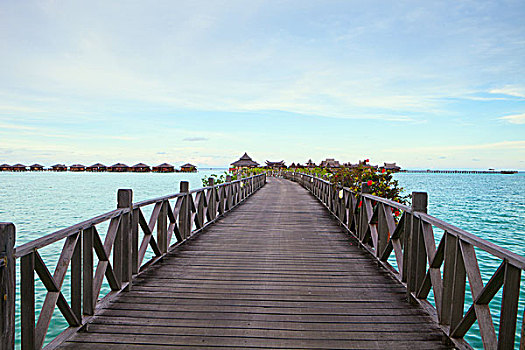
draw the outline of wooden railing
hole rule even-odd
[[[0,223],[0,291],[2,298],[0,304],[0,349],[13,349],[15,341],[15,273],[16,259],[20,259],[20,293],[21,349],[41,349],[45,343],[46,337],[56,305],[70,326],[50,343],[48,347],[53,348],[79,329],[91,319],[97,307],[102,307],[117,294],[131,289],[134,277],[178,245],[213,222],[242,202],[266,183],[266,174],[261,174],[233,181],[228,176],[226,184],[214,185],[212,177],[208,187],[190,191],[188,182],[180,182],[180,193],[135,203],[132,202],[132,189],[118,190],[117,209],[14,248],[15,228],[12,223]],[[53,275],[49,270],[39,253],[40,249],[61,241],[65,241]],[[35,326],[35,271],[47,292]],[[61,292],[70,265],[70,301]],[[104,278],[112,290],[99,300]],[[102,238],[97,227],[104,222],[109,223],[106,235]],[[147,222],[142,209],[147,206],[154,206]],[[148,246],[153,251],[153,258],[144,263]],[[93,264],[96,256],[98,264]]]
[[[477,320],[484,349],[513,349],[515,344],[521,277],[521,273],[525,266],[525,258],[478,237],[459,228],[427,214],[427,194],[423,192],[412,192],[412,205],[408,206],[370,194],[369,187],[364,183],[360,193],[354,193],[350,190],[311,175],[288,172],[271,173],[298,182],[322,202],[337,219],[343,227],[356,237],[362,246],[366,249],[406,287],[408,299],[422,305],[459,348],[471,348],[463,338]],[[487,282],[483,281],[475,251],[499,260],[499,266]],[[503,286],[499,320],[499,331],[497,335],[489,304]],[[525,329],[522,324],[520,343],[520,349],[525,349]],[[443,235],[436,246],[436,239],[440,237],[433,230],[441,231]],[[471,305],[465,313],[465,303],[471,300]],[[429,302],[428,295],[433,290],[433,301]],[[466,298],[466,291],[470,291],[470,299]],[[394,259],[388,261],[393,253]]]

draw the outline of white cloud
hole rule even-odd
[[[525,124],[525,113],[523,113],[521,114],[509,115],[498,118],[498,119],[506,121],[509,123],[514,124]]]
[[[504,86],[506,87],[493,89],[489,91],[492,94],[500,94],[521,98],[525,98],[525,88],[516,86]]]

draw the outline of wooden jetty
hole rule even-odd
[[[410,207],[368,194],[366,186],[358,194],[305,174],[271,172],[215,185],[212,178],[207,188],[189,191],[187,182],[182,182],[179,193],[133,204],[131,190],[118,190],[118,209],[14,248],[15,228],[13,224],[0,224],[1,289],[7,300],[2,305],[2,348],[13,349],[15,329],[15,263],[20,259],[21,345],[23,349],[42,348],[53,312],[56,306],[71,326],[48,344],[48,348],[79,349],[245,348],[288,349],[421,349],[471,348],[463,338],[474,322],[479,322],[484,348],[510,349],[514,347],[521,271],[525,266],[525,259],[426,214],[426,194],[415,193]],[[484,283],[480,275],[474,247],[502,261],[490,280]],[[40,257],[39,250],[55,242],[64,242],[64,247],[53,275]],[[499,334],[495,332],[488,304],[503,286]],[[48,291],[35,326],[35,271]],[[465,289],[467,282],[473,294],[474,304],[464,313]],[[71,288],[69,301],[61,294],[69,264]],[[443,229],[445,233],[436,248],[433,227]],[[104,296],[99,293],[104,278],[112,291]],[[110,222],[104,238],[99,232],[102,222]],[[426,299],[432,288],[436,302],[432,305]],[[394,218],[391,207],[402,212],[400,219]],[[149,221],[145,216],[145,207],[153,207]],[[395,256],[396,264],[388,264],[389,255]],[[148,246],[154,256],[146,260]]]

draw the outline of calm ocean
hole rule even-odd
[[[180,180],[190,181],[190,188],[202,187],[201,179],[213,173],[220,174],[225,170],[211,170],[188,174],[174,173],[169,174],[109,173],[70,173],[36,172],[18,173],[0,172],[0,221],[14,222],[17,228],[16,246],[50,233],[116,208],[116,193],[119,188],[131,188],[134,192],[134,202],[178,192]],[[400,173],[395,176],[407,191],[427,191],[429,196],[428,213],[521,255],[525,255],[525,174],[501,175],[495,174],[419,174]],[[478,252],[481,272],[485,283],[499,265],[499,261]],[[63,241],[40,251],[52,274]],[[56,309],[47,338],[52,339],[64,329],[67,323]],[[490,306],[497,328],[501,290]],[[36,310],[40,308],[45,296],[43,284],[37,282]],[[468,335],[467,339],[474,348],[481,348],[481,341],[476,331]],[[525,299],[525,284],[522,283],[518,329],[520,329]],[[63,293],[69,298],[69,282],[65,280]]]

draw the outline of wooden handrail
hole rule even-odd
[[[0,349],[13,349],[15,334],[15,259],[20,258],[21,342],[22,349],[39,349],[44,346],[47,333],[56,305],[69,324],[68,328],[47,346],[54,348],[92,319],[98,305],[107,302],[120,292],[131,290],[134,278],[183,242],[217,220],[242,202],[266,183],[265,173],[217,185],[209,178],[209,186],[189,191],[188,182],[181,182],[181,192],[132,204],[132,190],[118,190],[117,209],[47,235],[14,249],[14,224],[0,222],[0,291],[4,296],[4,303],[0,303]],[[65,242],[53,274],[49,271],[38,250],[60,241]],[[47,291],[36,325],[35,294],[35,271]],[[69,302],[62,293],[62,286],[70,270],[71,292]],[[103,241],[96,226],[109,220],[109,225]],[[99,299],[104,279],[108,282],[111,291]],[[147,222],[142,209],[150,204],[154,206],[150,217]],[[146,259],[148,246],[153,251],[153,258]]]
[[[521,271],[525,269],[525,258],[432,216],[426,213],[427,193],[414,192],[411,207],[368,193],[366,185],[359,194],[312,175],[293,172],[272,172],[272,176],[280,176],[299,183],[313,194],[336,218],[347,231],[357,238],[360,244],[369,252],[405,286],[409,299],[420,304],[432,316],[443,331],[459,348],[470,348],[464,337],[477,319],[483,346],[487,349],[514,349],[520,291]],[[478,264],[475,248],[501,260],[500,265],[488,281],[484,282]],[[496,334],[489,303],[503,287],[499,332]],[[464,313],[466,284],[470,287],[472,303],[468,311]],[[520,349],[525,348],[525,324],[522,323]],[[435,228],[443,231],[440,241],[436,244]],[[435,301],[430,302],[427,298],[432,289]],[[393,252],[395,265],[388,261]]]

